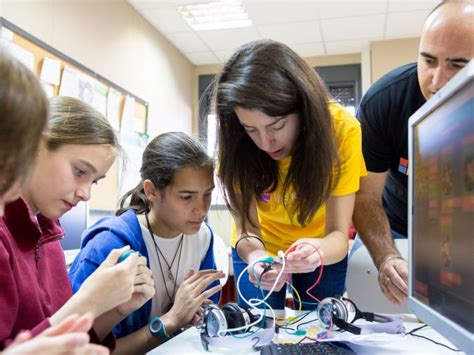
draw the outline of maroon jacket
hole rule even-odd
[[[57,221],[50,220],[40,214],[34,215],[24,199],[20,198],[6,206],[4,217],[0,219],[0,348],[4,347],[22,330],[30,330],[34,336],[51,325],[48,318],[56,312],[73,294],[67,273],[64,255],[59,240],[63,236],[64,232]],[[115,343],[112,335],[103,340],[104,345],[113,348]],[[95,333],[90,331],[91,341],[98,342]]]

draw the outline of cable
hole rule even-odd
[[[302,303],[301,298],[298,292],[294,286],[293,285],[293,284],[287,281],[286,284],[288,284],[291,288],[293,292],[292,291],[292,295],[294,299],[293,291],[297,295],[297,299],[299,306],[298,311],[301,312],[302,310]]]
[[[283,274],[285,267],[287,254],[288,254],[298,246],[296,245],[286,251],[283,255],[279,254],[278,262],[281,262],[281,269],[273,285],[265,297],[261,283],[262,278],[265,273],[271,270],[271,265],[276,259],[269,257],[262,258],[253,262],[251,266],[243,269],[239,275],[236,283],[238,294],[247,305],[259,312],[260,316],[256,321],[248,325],[242,327],[227,329],[226,332],[245,330],[263,321],[266,316],[266,307],[263,312],[255,306],[262,305],[267,306],[273,316],[273,326],[276,327],[276,317],[273,309],[266,301],[271,294],[273,293]],[[243,295],[240,289],[240,282],[242,277],[245,272],[249,272],[250,269],[257,281],[257,285],[262,295],[263,299],[258,299],[254,298],[247,300]],[[306,294],[319,303],[321,301],[314,296],[310,292],[320,281],[323,271],[323,259],[319,250],[312,244],[303,242],[297,245],[303,245],[306,244],[311,246],[318,254],[321,262],[319,274],[314,284],[306,290]],[[263,263],[267,264],[262,273],[258,276],[254,267],[259,263]],[[299,309],[301,310],[302,301],[298,292],[291,283],[287,281],[291,288],[296,293],[299,304]],[[321,333],[325,335],[332,330],[332,317],[328,310],[324,309],[329,315],[330,323],[328,331]],[[307,316],[312,310],[303,316],[300,320]],[[290,325],[289,321],[286,326]],[[296,332],[300,329],[297,327]]]
[[[414,329],[404,335],[410,335],[421,338],[425,339],[434,343],[437,345],[443,346],[444,347],[452,351],[459,352],[461,352],[461,350],[453,348],[452,348],[449,346],[438,342],[425,336],[419,335],[414,333],[424,328],[428,327],[428,325],[424,325]]]
[[[260,317],[255,321],[247,325],[241,327],[231,328],[224,331],[220,331],[221,335],[223,333],[244,330],[244,331],[256,325],[261,322],[264,322],[266,316],[264,312],[256,307],[257,306],[262,304],[268,307],[272,314],[273,318],[273,328],[276,324],[276,317],[273,309],[266,301],[271,294],[274,290],[277,284],[283,273],[285,265],[285,261],[283,258],[282,263],[282,268],[272,288],[264,299],[260,300],[260,299],[253,298],[248,300],[244,297],[240,289],[240,281],[244,273],[248,272],[248,268],[244,268],[239,275],[236,283],[237,289],[239,296],[243,299],[245,303],[258,312]],[[254,268],[257,263],[267,262],[271,259],[265,258],[256,260],[251,266],[251,269],[255,277],[258,279]],[[259,289],[263,289],[259,283]],[[254,333],[251,333],[247,336],[250,336]],[[266,308],[263,310],[266,311]]]

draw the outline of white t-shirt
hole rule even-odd
[[[171,303],[165,289],[165,282],[169,295],[173,298],[179,287],[185,279],[190,268],[194,268],[197,272],[209,248],[211,236],[211,233],[207,225],[203,223],[198,233],[191,235],[184,235],[182,244],[181,257],[178,249],[181,238],[181,234],[171,239],[161,237],[154,235],[155,241],[165,258],[167,263],[162,258],[154,244],[147,227],[140,223],[142,233],[147,249],[150,267],[152,271],[156,292],[152,300],[152,308],[150,318],[164,314],[168,309]],[[171,272],[176,281],[176,291],[174,291],[175,281],[168,279],[168,268],[167,264],[170,265],[177,251],[176,258],[171,268]],[[162,272],[161,272],[157,254],[159,255],[161,263]]]

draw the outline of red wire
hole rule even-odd
[[[321,279],[323,272],[324,267],[323,262],[323,258],[319,250],[315,246],[311,244],[306,242],[302,242],[290,248],[285,252],[285,256],[289,253],[295,250],[298,245],[308,245],[312,247],[318,254],[320,258],[321,262],[319,275],[313,285],[309,287],[306,291],[306,294],[314,300],[318,303],[318,304],[322,302],[316,297],[309,292],[316,287],[319,283]],[[331,331],[332,327],[333,327],[332,316],[329,311],[325,309],[327,313],[328,311],[330,321],[330,325],[327,331]]]
[[[318,282],[319,283],[322,276],[324,267],[323,264],[323,258],[320,252],[315,246],[311,244],[306,242],[302,242],[289,249],[285,252],[285,257],[289,253],[295,250],[298,245],[308,245],[312,247],[313,248],[315,252],[317,252],[319,256],[321,261],[320,270],[319,274],[314,284],[306,290],[306,294],[314,300],[320,303],[320,300],[311,294],[310,291],[317,286]]]

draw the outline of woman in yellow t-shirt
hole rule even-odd
[[[354,203],[355,193],[359,187],[359,180],[366,172],[361,146],[361,130],[358,121],[338,104],[332,101],[321,79],[307,63],[286,45],[267,40],[253,42],[240,47],[228,61],[217,78],[214,88],[215,108],[218,120],[219,156],[219,177],[225,189],[225,197],[235,221],[232,238],[234,273],[236,278],[243,269],[258,259],[295,247],[286,259],[285,274],[292,274],[292,282],[304,302],[302,307],[309,310],[315,307],[314,301],[305,292],[316,281],[322,262],[324,273],[319,283],[311,292],[317,299],[343,294],[347,267],[348,235]],[[245,298],[261,296],[256,286],[259,282],[266,291],[271,289],[280,270],[278,265],[273,265],[272,270],[264,272],[264,265],[256,264],[256,277],[252,271],[239,285]],[[268,299],[271,307],[284,308],[285,292],[283,276],[278,283],[274,294]]]

